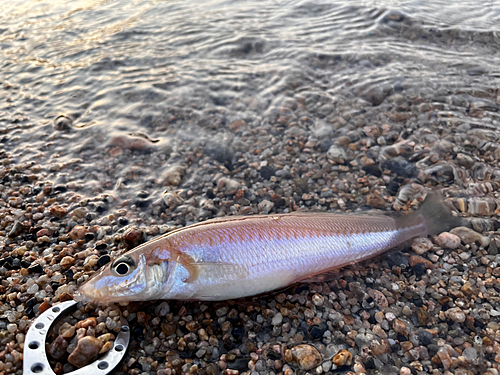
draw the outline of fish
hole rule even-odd
[[[97,272],[79,288],[79,298],[106,304],[115,302],[161,300],[190,300],[219,301],[263,294],[286,287],[297,282],[308,280],[348,265],[374,257],[407,241],[414,237],[441,232],[463,224],[463,220],[453,215],[437,193],[429,193],[419,210],[398,217],[382,214],[290,213],[248,216],[232,216],[208,220],[166,233],[127,252]]]

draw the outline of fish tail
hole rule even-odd
[[[458,217],[453,215],[451,210],[445,203],[441,194],[435,191],[431,191],[427,195],[420,208],[416,211],[400,218],[397,221],[398,227],[406,227],[415,225],[423,219],[427,228],[427,234],[433,235],[437,235],[445,231],[448,231],[453,228],[466,225],[464,218]]]

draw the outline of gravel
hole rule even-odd
[[[358,97],[341,96],[336,104],[307,93],[295,92],[262,118],[232,119],[228,130],[213,112],[206,115],[216,129],[182,138],[168,153],[154,142],[125,138],[94,141],[89,130],[84,136],[90,146],[78,148],[78,160],[22,161],[5,145],[0,173],[0,243],[2,250],[0,261],[0,372],[21,374],[25,332],[36,317],[56,303],[74,298],[75,289],[99,268],[131,248],[158,235],[206,219],[230,215],[302,211],[360,212],[370,210],[406,212],[417,208],[427,190],[440,189],[457,215],[463,216],[470,227],[459,227],[435,237],[421,237],[406,245],[364,263],[345,268],[331,281],[295,285],[277,293],[234,301],[214,302],[155,301],[107,307],[80,303],[76,312],[64,318],[48,337],[52,364],[57,373],[69,372],[109,350],[120,326],[120,313],[129,321],[133,342],[116,374],[278,374],[309,373],[430,374],[498,374],[500,357],[500,258],[497,247],[499,225],[496,219],[500,186],[496,181],[500,146],[484,138],[498,137],[498,120],[488,107],[476,102],[473,119],[466,108],[451,108],[434,93],[412,87],[394,94],[381,88]],[[60,117],[54,125],[56,133],[66,129],[67,117]],[[325,123],[315,125],[319,111]],[[177,126],[188,123],[180,117]],[[404,104],[404,111],[393,109]]]

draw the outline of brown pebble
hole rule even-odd
[[[374,341],[371,346],[371,351],[373,355],[378,356],[379,356],[386,352],[387,348],[386,346],[375,341]]]
[[[71,338],[75,335],[76,329],[75,331],[75,327],[71,326],[62,333],[62,336],[65,338]]]
[[[236,120],[229,125],[229,129],[232,131],[238,131],[242,126],[246,125],[246,122],[243,120]]]
[[[418,322],[423,326],[427,326],[430,320],[430,315],[426,308],[422,306],[417,309],[417,314]]]
[[[332,361],[335,365],[339,367],[346,366],[350,366],[352,363],[353,356],[348,350],[342,349],[334,356]]]
[[[59,335],[51,344],[49,347],[48,352],[54,359],[61,359],[65,356],[67,347],[68,347],[68,341],[61,335]]]
[[[144,240],[144,234],[143,232],[140,228],[134,227],[127,229],[122,238],[125,245],[127,249],[131,249],[137,246],[143,242]]]
[[[97,319],[94,317],[90,317],[86,319],[78,322],[77,322],[75,326],[76,329],[83,328],[87,328],[91,326],[94,327],[97,325]]]
[[[408,336],[408,329],[405,323],[399,319],[395,319],[393,322],[393,328],[395,332],[406,337]]]
[[[407,352],[413,348],[413,344],[409,341],[404,341],[400,343],[401,349],[404,351],[402,352]]]
[[[107,333],[98,337],[98,339],[104,343],[108,342],[109,341],[113,341],[115,340],[115,336],[111,333]]]
[[[52,236],[53,232],[50,230],[45,228],[40,230],[36,233],[36,234],[38,238],[46,236]]]
[[[57,362],[53,368],[55,374],[58,375],[62,375],[63,373],[63,364],[61,362]]]
[[[79,225],[76,225],[70,232],[69,234],[70,238],[74,240],[83,239],[87,230],[87,228],[83,226]]]
[[[433,248],[433,244],[432,243],[428,238],[424,237],[418,237],[413,240],[413,241],[411,245],[413,251],[419,255],[421,255]]]
[[[470,296],[474,294],[475,289],[469,281],[466,281],[462,287],[461,290],[465,295]]]
[[[45,301],[39,306],[39,308],[38,309],[40,314],[41,314],[47,310],[51,307],[51,305]]]
[[[109,140],[108,145],[109,146],[119,147],[123,149],[127,149],[133,151],[139,151],[146,150],[151,148],[155,145],[146,139],[141,137],[133,137],[126,135],[119,135],[113,137]]]
[[[366,204],[374,208],[384,208],[386,203],[384,199],[380,195],[376,194],[369,194],[366,199]]]
[[[100,348],[99,355],[103,354],[111,349],[113,345],[111,341],[106,341],[108,342],[105,342],[101,349]]]
[[[387,338],[387,334],[382,328],[379,324],[375,324],[373,328],[373,332],[379,337],[384,339]]]
[[[286,362],[290,362],[289,363],[293,361],[293,357],[292,353],[290,349],[286,349],[284,352],[283,356]]]
[[[417,255],[412,255],[409,260],[409,263],[411,267],[413,267],[418,264],[425,264],[425,265],[427,269],[431,269],[434,267],[432,263],[429,260]]]
[[[72,266],[75,262],[75,260],[73,257],[69,256],[66,256],[61,259],[60,264],[63,269],[67,269]]]
[[[379,291],[374,289],[370,289],[369,291],[368,289],[368,295],[374,299],[376,305],[381,309],[388,307],[388,302],[386,297],[383,293]]]
[[[62,302],[63,302],[75,299],[74,298],[73,295],[69,294],[71,293],[63,292],[59,297],[59,301]]]
[[[117,157],[122,155],[123,153],[123,149],[121,147],[117,146],[117,147],[112,148],[109,152],[112,157]]]
[[[291,353],[295,361],[300,368],[307,371],[318,366],[322,359],[321,355],[316,348],[310,345],[305,344],[301,344],[296,346],[291,349]]]
[[[445,312],[445,316],[449,319],[457,323],[461,323],[465,322],[466,318],[466,314],[458,307],[454,307],[454,308],[449,309]]]
[[[64,217],[67,213],[67,209],[63,207],[57,205],[52,207],[51,206],[50,212],[52,215],[58,218],[60,218]]]
[[[451,367],[453,362],[451,357],[449,354],[447,349],[443,348],[442,348],[438,351],[437,356],[439,357],[440,361],[443,366],[445,370],[447,370]]]
[[[103,346],[102,342],[96,338],[91,336],[85,336],[79,340],[77,345],[74,351],[69,355],[68,360],[69,363],[78,368],[80,368],[89,364],[95,360]]]

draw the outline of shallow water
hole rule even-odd
[[[3,1],[0,19],[1,78],[0,125],[4,130],[2,141],[4,150],[12,152],[16,163],[35,161],[55,183],[79,181],[83,193],[91,195],[114,190],[118,181],[129,181],[129,191],[151,190],[160,174],[170,167],[186,161],[188,149],[194,156],[203,154],[232,169],[239,158],[235,153],[249,151],[247,131],[264,128],[271,123],[297,121],[298,106],[308,119],[301,122],[306,137],[335,137],[339,128],[349,122],[348,111],[365,111],[368,122],[393,107],[383,108],[387,97],[400,92],[428,103],[447,102],[443,108],[458,116],[468,113],[473,101],[492,97],[491,116],[496,121],[495,94],[500,81],[499,50],[500,3],[492,1],[431,2],[405,1],[312,2],[306,1],[123,1]],[[60,113],[71,119],[67,130],[54,130],[54,121]],[[183,175],[180,187],[192,188],[196,177]],[[285,141],[275,134],[273,154],[283,148]],[[117,146],[126,151],[117,159],[112,152]],[[249,127],[229,126],[242,119]]]

